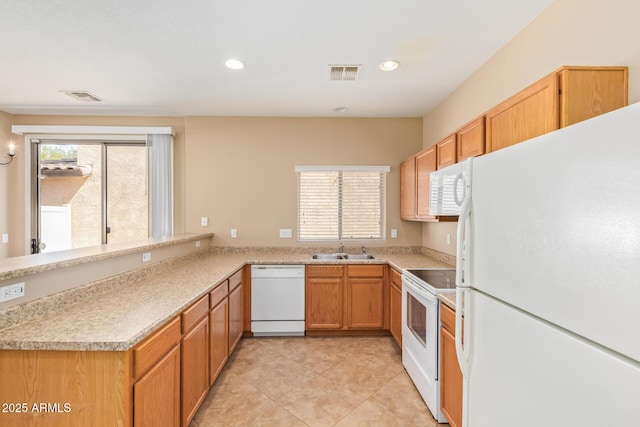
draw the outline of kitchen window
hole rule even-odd
[[[385,220],[385,200],[386,174],[391,169],[387,166],[297,166],[295,169],[298,175],[298,240],[302,242],[323,241],[363,241],[384,240]]]

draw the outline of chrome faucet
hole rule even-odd
[[[344,244],[341,242],[338,249],[338,253],[344,253]]]
[[[366,249],[364,245],[362,247],[362,254],[365,255],[366,255]]]

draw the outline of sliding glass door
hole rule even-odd
[[[32,253],[45,252],[135,240],[148,238],[149,233],[149,210],[147,184],[147,159],[145,143],[131,142],[88,142],[55,140],[33,143],[32,184]]]

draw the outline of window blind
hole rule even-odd
[[[298,174],[298,241],[338,241],[361,240],[384,240],[386,174],[389,170],[389,166],[366,166],[362,167],[352,166],[327,166],[323,167],[295,167]]]

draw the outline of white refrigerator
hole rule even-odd
[[[463,372],[463,425],[471,427],[532,426],[598,426],[640,426],[640,103],[627,107],[466,162],[466,191],[458,224],[457,293],[458,304],[464,304],[464,342],[460,317],[456,318],[458,358]]]

